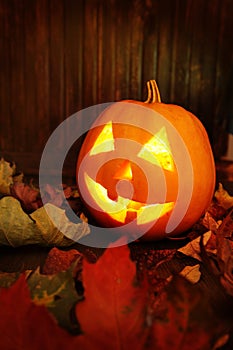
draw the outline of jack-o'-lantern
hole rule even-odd
[[[124,100],[112,104],[99,115],[93,126],[88,132],[80,151],[77,164],[77,182],[81,196],[89,212],[101,227],[123,227],[127,225],[131,231],[141,231],[142,239],[149,240],[155,240],[180,234],[189,229],[202,215],[212,199],[215,183],[215,167],[212,151],[206,130],[198,118],[180,106],[162,103],[156,82],[152,80],[147,83],[148,93],[148,99],[144,102],[132,100]]]

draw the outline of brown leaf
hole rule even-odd
[[[11,195],[19,200],[21,204],[23,209],[28,213],[30,213],[42,206],[42,203],[39,194],[39,190],[35,188],[20,182],[15,182],[11,188]]]
[[[8,162],[1,158],[0,161],[0,194],[5,195],[9,195],[10,193],[10,188],[13,183],[13,179],[12,177],[15,171],[15,165],[12,165]]]
[[[79,223],[75,224],[69,220],[65,214],[65,211],[51,204],[47,204],[43,207],[36,210],[29,216],[23,210],[18,200],[10,196],[5,196],[0,201],[0,244],[5,245],[10,245],[14,247],[29,244],[38,244],[46,246],[70,246],[77,240],[90,232],[88,225],[83,221]]]
[[[153,329],[150,341],[149,348],[154,349],[165,350],[169,349],[176,350],[203,350],[201,349],[211,350],[213,342],[220,337],[225,329],[225,325],[221,323],[211,307],[209,303],[208,297],[204,297],[196,285],[192,285],[180,277],[175,277],[171,282],[166,289],[163,300],[163,314],[160,318],[156,318],[153,324]]]
[[[224,208],[224,209],[228,209],[232,207],[233,205],[233,197],[229,195],[229,193],[224,189],[222,184],[220,183],[219,182],[219,186],[218,190],[214,193],[216,194],[214,195],[217,200],[218,204]]]
[[[200,261],[201,261],[201,253],[200,246],[201,236],[199,236],[185,245],[185,246],[178,249],[177,251],[182,253],[188,256],[190,256]],[[202,237],[204,246],[206,245],[210,238],[212,233],[210,232],[212,231],[207,231]]]
[[[52,202],[55,205],[59,207],[61,207],[63,203],[64,196],[66,197],[64,198],[70,198],[72,195],[72,188],[68,186],[63,185],[63,187],[62,188],[56,187],[51,186],[50,184],[46,184],[43,188],[43,199],[44,203],[48,203]],[[63,194],[64,191],[64,195]]]
[[[208,232],[209,230],[215,233],[216,233],[216,232],[218,228],[220,223],[215,220],[211,214],[207,211],[205,214],[204,218],[202,220],[202,224],[207,228]]]
[[[77,250],[73,249],[71,249],[67,251],[63,251],[55,247],[50,250],[50,251],[47,257],[44,265],[42,270],[43,274],[54,274],[68,269],[74,261],[75,261],[82,256],[81,255]],[[80,265],[79,268],[81,269]]]
[[[219,228],[217,232],[216,238],[217,248],[217,257],[220,270],[221,274],[221,281],[226,290],[229,294],[233,296],[233,208],[223,221]]]

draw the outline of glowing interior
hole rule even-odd
[[[139,157],[144,159],[153,164],[155,164],[161,167],[166,170],[170,171],[174,171],[174,164],[170,146],[167,135],[165,127],[162,127],[158,133],[157,133],[143,146],[138,155]]]
[[[115,173],[114,178],[117,179],[121,179],[132,180],[133,177],[131,165],[129,160],[125,160],[122,165],[120,169]]]
[[[112,151],[115,149],[114,144],[114,140],[112,127],[112,123],[110,120],[110,122],[106,124],[96,140],[90,152],[90,155],[95,155],[100,153]]]
[[[161,204],[152,204],[148,205],[119,196],[118,195],[117,200],[112,200],[108,197],[107,190],[101,185],[97,183],[85,173],[84,176],[85,182],[89,192],[95,201],[97,205],[102,211],[107,213],[111,218],[117,221],[122,224],[126,222],[127,218],[131,214],[133,214],[137,220],[137,224],[140,225],[152,222],[160,217],[164,215],[172,210],[174,206],[174,202],[170,202]]]

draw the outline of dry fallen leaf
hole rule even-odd
[[[221,222],[222,221],[216,221],[211,214],[207,211],[204,216],[201,222],[205,226],[208,231],[212,231],[212,232],[216,233],[217,230]]]
[[[0,201],[0,245],[9,245],[14,247],[29,244],[38,244],[48,246],[69,246],[82,237],[89,234],[90,230],[87,223],[83,222],[76,224],[69,221],[65,214],[65,211],[51,204],[47,204],[33,212],[30,216],[24,212],[18,200],[10,196],[5,196]],[[57,222],[60,228],[60,231],[54,223]]]
[[[29,185],[27,185],[22,182],[14,182],[14,183],[11,188],[11,195],[20,201],[22,208],[26,211],[24,212],[30,213],[42,206],[42,203],[39,197],[39,190]]]
[[[201,275],[200,268],[200,266],[201,265],[197,264],[193,266],[185,266],[184,269],[178,274],[180,275],[193,284],[197,283],[200,279]]]
[[[54,274],[63,271],[67,270],[71,265],[75,261],[78,259],[81,263],[82,259],[82,255],[75,249],[70,249],[66,251],[61,250],[56,247],[53,247],[48,254],[45,262],[42,269],[43,274]]]
[[[5,195],[9,195],[10,193],[10,188],[13,183],[13,179],[12,177],[15,171],[15,165],[12,165],[8,162],[1,158],[0,161],[0,194]]]
[[[70,335],[56,323],[54,317],[48,311],[44,305],[37,305],[32,301],[27,283],[24,275],[21,275],[19,279],[9,288],[0,288],[0,307],[1,311],[0,324],[1,339],[0,344],[1,349],[8,350],[42,350],[55,350],[60,349],[73,350],[75,349],[74,342],[75,338]]]
[[[219,267],[221,274],[221,282],[224,287],[229,294],[233,296],[233,208],[223,221],[218,230],[216,235],[217,253],[217,258]]]
[[[224,209],[228,209],[232,207],[233,205],[233,197],[229,195],[229,193],[224,189],[222,184],[220,183],[219,182],[219,187],[215,193],[214,197],[216,198],[219,205],[221,205]]]
[[[202,238],[203,240],[203,245],[205,246],[211,237],[212,232],[210,231],[209,231],[204,234],[203,235],[202,237],[200,236],[191,241],[184,246],[178,249],[177,251],[182,253],[186,255],[194,258],[200,261],[203,259],[201,259],[200,242]]]
[[[166,288],[165,298],[163,300],[163,313],[160,318],[156,319],[153,324],[153,330],[148,345],[148,349],[154,349],[165,350],[169,349],[180,350],[212,350],[212,345],[215,340],[220,338],[227,328],[224,320],[219,319],[209,300],[208,296],[202,294],[197,284],[191,284],[183,278],[178,276],[175,276]]]

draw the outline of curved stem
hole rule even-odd
[[[147,90],[148,96],[146,101],[144,102],[147,103],[153,103],[157,102],[160,103],[161,101],[160,93],[156,82],[155,80],[151,80],[147,81]]]

